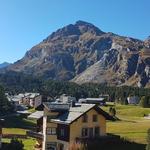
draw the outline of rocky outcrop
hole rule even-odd
[[[112,85],[132,85],[133,82],[135,86],[145,86],[149,85],[150,79],[150,44],[149,39],[142,41],[137,39],[126,37],[120,36],[113,33],[105,33],[95,26],[89,23],[82,21],[78,21],[74,24],[71,24],[65,27],[54,32],[40,43],[35,46],[28,51],[22,59],[11,65],[5,69],[5,73],[6,72],[11,70],[28,74],[32,74],[37,76],[41,76],[46,79],[49,78],[59,80],[70,80],[77,83],[81,84],[87,82],[93,82],[106,83]]]

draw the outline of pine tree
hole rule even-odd
[[[4,89],[1,85],[0,88],[0,112],[3,113],[8,110],[10,106],[8,101],[5,95]]]
[[[150,102],[149,104],[150,97],[148,96],[143,96],[140,101],[140,106],[144,108],[146,108],[150,107]]]

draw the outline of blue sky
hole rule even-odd
[[[121,35],[130,36],[135,38],[144,39],[150,35],[150,0],[0,0],[0,53],[0,63],[5,62],[3,61],[13,62],[23,57],[26,51],[30,49],[33,46],[41,41],[45,38],[52,32],[61,27],[68,24],[74,23],[78,20],[86,21],[94,24],[102,30],[106,32],[113,32]]]

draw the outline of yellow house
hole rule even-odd
[[[44,107],[43,126],[43,135],[42,150],[65,150],[69,149],[69,146],[74,143],[85,140],[90,139],[98,138],[107,136],[106,131],[106,119],[112,119],[109,115],[96,105],[94,104],[73,104],[71,107],[69,104],[55,103],[50,103],[46,102],[48,103],[44,103]]]

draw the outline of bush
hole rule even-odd
[[[19,140],[15,138],[13,138],[10,143],[9,146],[8,144],[5,150],[23,150],[24,146],[22,142],[22,141]]]
[[[109,112],[110,115],[114,117],[116,116],[116,109],[112,107],[110,107]]]
[[[140,101],[140,106],[144,108],[149,108],[150,106],[150,97],[148,96],[143,96]]]
[[[150,150],[150,128],[148,131],[147,141],[148,143],[146,147],[146,150]]]

